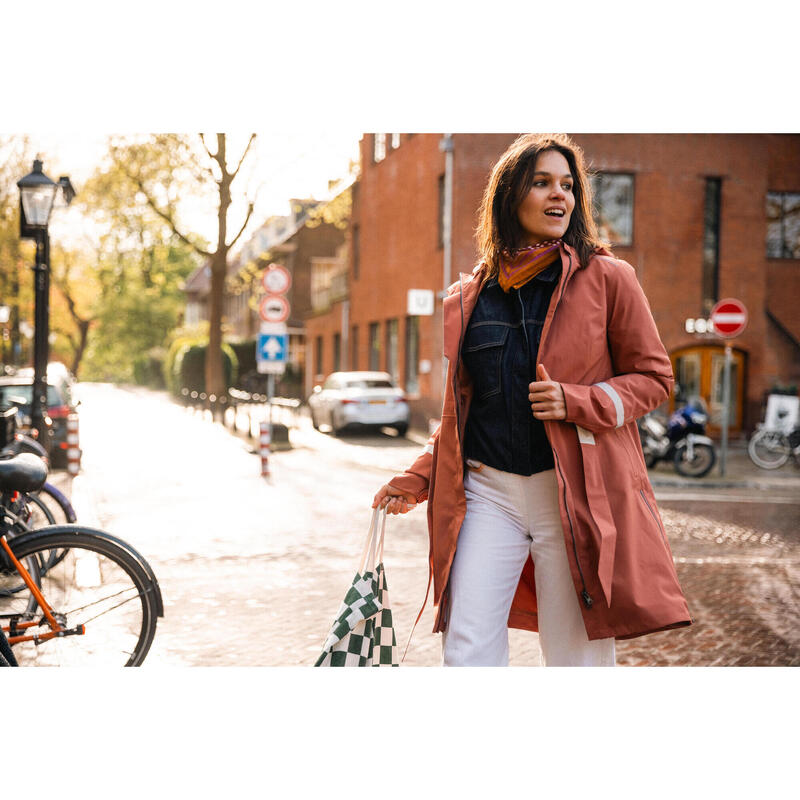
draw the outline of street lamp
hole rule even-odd
[[[33,165],[33,171],[17,182],[20,192],[20,237],[36,240],[36,263],[33,268],[34,276],[34,377],[32,391],[31,418],[32,425],[38,432],[38,441],[49,451],[49,441],[45,419],[47,404],[47,386],[46,375],[49,356],[49,303],[50,261],[48,223],[57,191],[61,189],[67,206],[76,194],[68,177],[62,175],[57,184],[42,172],[42,160],[36,159]]]

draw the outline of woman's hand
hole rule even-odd
[[[534,418],[541,420],[562,420],[566,418],[566,407],[563,390],[560,383],[551,380],[543,364],[539,364],[537,368],[537,381],[529,383],[529,397]]]
[[[402,492],[389,484],[385,484],[376,494],[373,501],[372,508],[381,507],[385,507],[388,514],[396,514],[400,513],[405,514],[416,506],[416,498],[414,494]]]

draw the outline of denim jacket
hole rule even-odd
[[[474,394],[465,431],[465,457],[504,471],[522,475],[530,475],[554,467],[553,455],[542,422],[534,418],[528,398],[528,384],[536,378],[534,373],[542,327],[561,266],[558,261],[518,289],[503,292],[495,277],[488,281],[481,291],[467,328],[462,349],[462,358],[473,382]]]

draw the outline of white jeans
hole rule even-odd
[[[507,622],[511,605],[523,567],[530,551],[534,561],[540,644],[543,666],[615,666],[615,639],[588,640],[568,562],[558,503],[558,488],[554,469],[523,477],[483,465],[479,471],[468,470],[465,480],[467,506],[449,579],[450,606],[447,630],[443,636],[443,666],[507,666],[509,658]]]

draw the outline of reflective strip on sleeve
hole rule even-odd
[[[617,421],[617,428],[621,427],[624,423],[624,410],[622,401],[616,390],[612,386],[605,382],[600,382],[594,385],[605,391],[612,400],[616,411]]]
[[[592,432],[577,425],[576,427],[580,444],[584,444],[595,445],[595,440]]]

